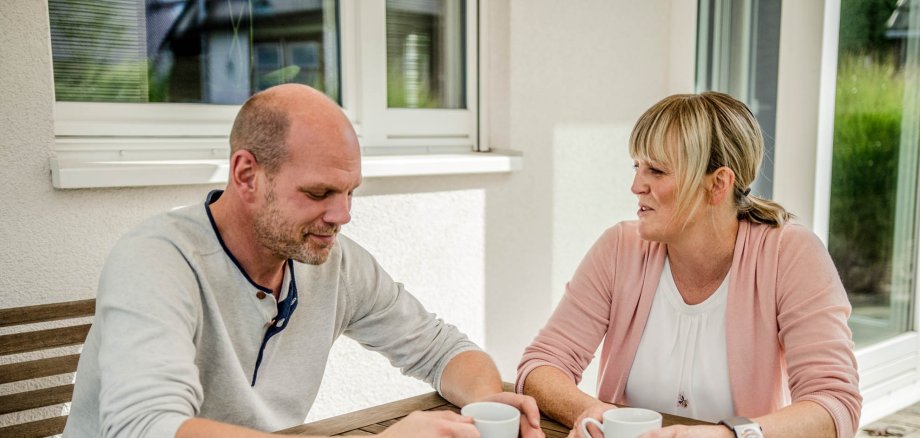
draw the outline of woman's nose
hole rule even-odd
[[[639,172],[636,172],[632,183],[631,188],[632,193],[638,195],[646,192],[648,188],[647,184],[644,183]]]

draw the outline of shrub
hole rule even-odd
[[[890,291],[901,120],[904,79],[893,61],[858,54],[844,56],[839,63],[837,84],[829,230],[829,250],[851,299],[873,303],[886,302]]]

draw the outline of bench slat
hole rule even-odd
[[[0,336],[0,355],[8,355],[78,344],[83,343],[91,326],[90,324],[20,333]]]
[[[41,438],[61,434],[65,426],[67,420],[67,416],[62,416],[4,427],[0,427],[0,436],[5,437],[30,438]]]
[[[50,406],[65,403],[71,401],[74,385],[70,384],[1,396],[0,397],[0,415],[36,408]]]
[[[0,309],[0,327],[10,326],[81,317],[93,316],[95,309],[95,298],[86,300],[58,303],[22,307],[6,309]]]
[[[70,355],[15,363],[0,366],[0,384],[20,381],[74,372],[75,373],[79,359],[79,354]]]

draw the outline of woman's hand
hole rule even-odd
[[[726,427],[719,425],[693,426],[679,425],[675,425],[648,432],[640,436],[640,438],[734,438],[734,434]]]
[[[568,438],[604,438],[602,432],[595,426],[591,424],[588,425],[588,429],[591,434],[591,437],[585,437],[581,430],[582,421],[586,418],[593,418],[603,423],[603,413],[611,409],[616,409],[615,405],[604,403],[599,401],[582,412],[575,421]]]

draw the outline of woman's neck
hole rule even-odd
[[[733,215],[730,220],[697,222],[687,228],[679,241],[668,243],[668,257],[672,274],[679,291],[687,304],[697,304],[703,302],[716,291],[731,268],[736,240],[740,223]]]

